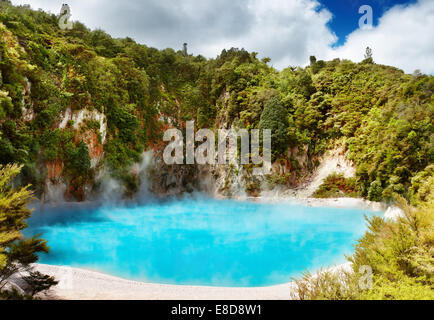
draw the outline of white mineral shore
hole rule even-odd
[[[285,284],[265,287],[216,287],[181,285],[155,284],[128,280],[89,270],[74,268],[39,264],[35,264],[35,268],[41,272],[55,277],[59,284],[40,297],[44,299],[79,300],[289,300],[293,295],[295,285],[292,281]],[[362,208],[367,210],[382,211],[386,210],[385,218],[394,219],[403,215],[402,210],[396,207],[388,207],[382,204],[361,199],[347,198],[328,199],[296,198],[290,197],[286,198],[261,197],[248,199],[263,202],[286,201],[302,205],[344,208]],[[350,262],[328,269],[333,271],[340,270],[352,270]]]
[[[262,202],[271,202],[288,203],[301,205],[315,207],[327,207],[340,208],[363,209],[373,211],[385,211],[389,208],[385,203],[375,202],[367,200],[360,198],[327,198],[323,199],[311,198],[302,198],[289,196],[285,197],[285,196],[280,195],[275,197],[273,196],[267,196],[252,198],[247,198],[247,200]],[[397,215],[400,209],[394,206],[394,213]]]
[[[36,270],[55,277],[59,284],[51,289],[39,298],[46,299],[73,300],[287,300],[291,299],[291,294],[294,290],[295,282],[290,282],[286,284],[264,287],[250,287],[246,288],[230,287],[218,287],[169,285],[148,283],[127,280],[93,271],[75,268],[48,265],[38,264],[34,264]],[[329,270],[351,270],[351,264],[347,263],[332,268]]]

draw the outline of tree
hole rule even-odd
[[[326,62],[324,60],[320,60],[316,61],[316,59],[314,63],[311,63],[311,70],[313,74],[317,74],[320,70],[326,66]]]
[[[33,199],[33,195],[28,186],[17,189],[12,188],[10,184],[13,178],[19,174],[22,167],[17,165],[7,165],[5,166],[0,166],[0,294],[4,296],[8,294],[5,288],[11,276],[18,274],[28,274],[27,278],[29,286],[28,289],[31,295],[48,289],[57,282],[52,278],[33,271],[31,264],[36,263],[38,259],[37,252],[48,252],[49,249],[45,240],[35,237],[25,238],[20,231],[27,227],[25,220],[30,217],[31,213],[27,206]]]
[[[27,291],[29,292],[31,296],[34,296],[39,293],[48,290],[51,286],[59,284],[57,283],[59,282],[55,280],[54,277],[49,276],[41,273],[37,271],[35,272],[31,271],[28,276],[23,277],[23,278],[28,285]]]
[[[89,149],[86,143],[82,140],[79,144],[77,151],[74,158],[74,163],[75,167],[79,173],[86,174],[91,168],[91,159],[89,153]]]
[[[289,126],[288,117],[288,113],[284,106],[280,102],[277,98],[271,98],[265,106],[260,119],[259,126],[259,130],[271,129],[271,136],[273,155],[274,159],[279,155],[285,152],[289,144],[288,131]]]
[[[296,74],[295,81],[295,87],[298,92],[306,98],[306,100],[310,100],[310,98],[316,91],[316,89],[314,85],[313,86],[313,81],[311,75],[305,70],[300,68],[299,67],[295,73]]]
[[[315,56],[310,56],[310,65],[313,66],[315,64],[317,60]]]
[[[381,201],[382,197],[383,188],[382,187],[381,181],[377,180],[376,180],[371,183],[368,193],[368,199],[371,201]]]

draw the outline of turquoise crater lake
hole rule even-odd
[[[297,205],[286,202],[274,203],[262,203],[207,199],[185,199],[130,206],[113,206],[91,207],[78,206],[53,208],[36,211],[30,219],[26,235],[42,234],[43,238],[48,240],[51,252],[40,256],[40,263],[76,267],[99,271],[123,278],[154,283],[243,287],[272,285],[285,283],[308,269],[314,271],[320,268],[346,262],[345,255],[353,253],[353,246],[367,229],[364,215],[371,216],[379,213],[360,209],[340,209],[325,207],[320,208]]]

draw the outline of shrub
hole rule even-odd
[[[434,203],[434,165],[432,164],[420,172],[412,178],[411,182],[411,186],[409,189],[409,193],[412,204],[416,205],[423,202]]]
[[[368,232],[356,243],[355,252],[348,260],[352,262],[353,272],[348,273],[344,271],[332,272],[323,272],[316,275],[307,274],[300,279],[296,279],[296,289],[292,296],[301,299],[389,299],[434,299],[434,252],[433,248],[434,238],[434,217],[432,213],[434,209],[433,204],[424,204],[417,208],[410,207],[403,199],[397,196],[398,201],[406,215],[396,220],[386,220],[377,216],[368,220]],[[372,270],[372,288],[363,290],[359,285],[362,275],[359,271],[362,266],[369,266]]]
[[[259,122],[259,129],[264,130],[268,129],[271,130],[272,152],[274,158],[281,154],[285,152],[289,144],[288,133],[288,129],[289,125],[287,117],[287,111],[283,106],[278,99],[272,98],[265,106]]]
[[[383,187],[382,189],[382,184],[380,180],[376,180],[371,183],[371,184],[368,191],[368,199],[371,201],[381,201],[382,197]]]
[[[31,298],[38,293],[46,290],[57,283],[53,278],[33,271],[32,264],[38,262],[38,253],[48,252],[49,248],[46,241],[37,237],[25,238],[21,232],[27,225],[25,220],[31,216],[31,210],[27,207],[33,199],[33,193],[29,190],[29,186],[21,188],[15,189],[11,187],[12,179],[19,174],[22,167],[15,165],[0,166],[0,270],[0,298],[12,299]],[[15,290],[8,291],[3,290],[8,280],[14,276],[21,277],[28,285],[28,294],[24,298]],[[23,278],[22,274],[29,274]]]
[[[324,198],[343,197],[341,196],[348,197],[355,197],[359,196],[356,180],[353,178],[345,178],[343,174],[333,173],[326,178],[313,195],[313,197],[318,198]]]

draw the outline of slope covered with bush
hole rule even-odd
[[[95,183],[98,166],[104,166],[134,191],[139,183],[129,170],[134,163],[140,162],[143,150],[161,148],[162,131],[169,126],[184,128],[186,120],[195,120],[197,128],[226,128],[232,126],[251,129],[268,127],[273,129],[273,159],[290,163],[290,170],[300,174],[300,166],[288,149],[306,150],[310,161],[307,170],[313,169],[319,156],[336,143],[342,144],[357,167],[356,188],[358,193],[372,200],[389,199],[394,192],[408,197],[419,192],[425,182],[419,177],[432,175],[429,165],[433,163],[434,151],[433,145],[434,77],[417,73],[409,75],[395,68],[376,64],[370,58],[358,64],[345,60],[321,61],[312,57],[310,66],[303,68],[290,67],[280,72],[267,65],[269,59],[258,60],[256,53],[238,49],[225,50],[215,59],[183,54],[172,49],[159,50],[136,43],[132,38],[114,39],[101,30],[90,30],[80,23],[75,23],[72,30],[61,31],[56,16],[2,2],[0,11],[0,163],[22,163],[24,167],[21,177],[23,183],[32,183],[40,193],[47,178],[53,179],[60,174],[70,182],[69,193],[80,200],[85,196],[84,186]],[[79,124],[71,121],[61,124],[67,110],[74,112],[86,110],[103,116],[107,126],[106,130],[92,118]]]

